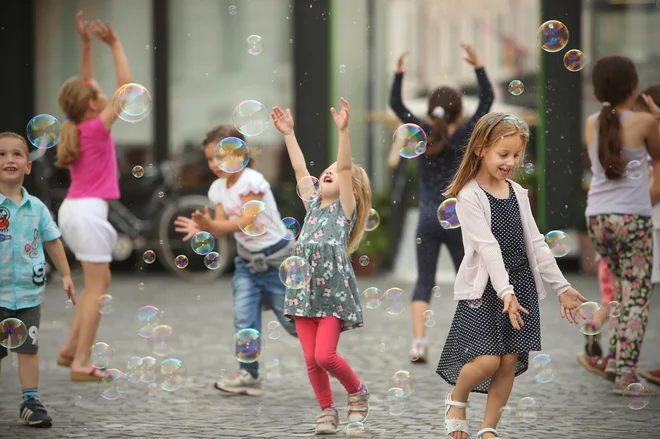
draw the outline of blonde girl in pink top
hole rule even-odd
[[[66,118],[62,126],[61,139],[57,147],[57,166],[69,169],[71,184],[66,198],[58,211],[58,222],[65,242],[83,267],[85,285],[76,309],[68,339],[60,350],[58,364],[70,367],[72,381],[96,381],[104,372],[91,366],[88,349],[94,342],[100,319],[98,300],[108,289],[111,277],[110,268],[113,248],[117,238],[116,232],[108,220],[108,200],[119,199],[119,192],[115,143],[109,131],[118,116],[95,80],[93,71],[90,32],[110,47],[115,64],[118,87],[131,82],[131,75],[122,45],[109,23],[97,20],[90,23],[82,20],[82,11],[75,17],[83,45],[81,75],[67,80],[59,90],[59,105]]]
[[[529,137],[528,126],[515,116],[499,113],[488,113],[477,122],[457,173],[444,196],[457,198],[456,211],[461,228],[465,254],[457,274],[453,297],[459,301],[436,372],[454,388],[445,397],[445,427],[447,435],[455,439],[468,439],[469,433],[466,411],[470,392],[488,394],[486,412],[477,435],[478,439],[499,438],[496,430],[501,414],[501,408],[507,405],[515,377],[525,372],[528,366],[529,351],[541,351],[539,299],[545,296],[544,281],[550,285],[559,298],[560,314],[571,322],[575,322],[575,309],[586,299],[570,286],[559,269],[535,223],[526,190],[508,178],[519,168]]]

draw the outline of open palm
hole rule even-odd
[[[330,109],[337,127],[340,131],[344,130],[348,127],[348,123],[350,111],[350,105],[342,96],[341,101],[342,106],[341,110],[338,114],[334,108],[334,107]]]
[[[277,130],[284,134],[292,131],[294,127],[294,122],[289,108],[285,111],[275,105],[271,114],[271,117],[275,126]]]

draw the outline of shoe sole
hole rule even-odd
[[[587,360],[587,356],[584,354],[579,354],[577,357],[578,363],[590,372],[595,374],[603,378],[606,378],[606,374],[605,372],[590,365]]]
[[[230,387],[224,387],[218,386],[215,382],[214,388],[223,392],[228,393],[240,395],[256,396],[260,396],[264,393],[262,389],[248,388],[240,387],[242,388]]]
[[[27,421],[23,419],[19,419],[19,424],[30,427],[37,428],[48,428],[52,426],[52,420],[42,421]]]
[[[638,370],[638,374],[650,382],[656,384],[656,385],[660,385],[660,378],[657,377],[651,374],[644,370]]]
[[[65,367],[70,368],[73,361],[74,360],[69,358],[63,357],[58,357],[57,361],[57,365]]]

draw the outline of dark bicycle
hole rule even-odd
[[[181,234],[174,232],[174,221],[178,215],[189,216],[194,210],[201,210],[209,204],[206,196],[195,194],[185,194],[175,189],[172,163],[166,161],[159,166],[151,165],[144,168],[144,175],[140,178],[131,177],[120,182],[123,196],[121,200],[110,201],[108,219],[118,233],[118,239],[113,252],[113,261],[124,261],[133,256],[139,265],[146,265],[142,256],[145,251],[152,250],[156,252],[158,261],[169,271],[188,281],[199,283],[209,282],[221,276],[231,264],[235,251],[235,245],[232,238],[216,239],[216,250],[221,256],[222,263],[215,271],[204,267],[203,257],[194,253],[189,243],[181,242]],[[55,220],[60,206],[66,197],[67,189],[64,185],[54,183],[53,178],[56,171],[52,159],[46,150],[37,149],[32,151],[31,160],[35,163],[32,179],[38,187],[37,194],[50,210]],[[188,258],[188,266],[180,269],[175,261],[180,254]]]

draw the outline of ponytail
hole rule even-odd
[[[625,162],[621,154],[622,150],[621,128],[621,124],[618,116],[611,105],[604,105],[598,117],[598,155],[600,163],[604,170],[606,177],[611,180],[618,179],[622,176],[625,166]]]
[[[60,168],[67,168],[80,157],[79,138],[77,130],[77,125],[71,120],[68,119],[64,121],[61,130],[61,136],[60,141],[57,146],[56,161],[56,166]]]
[[[449,142],[449,134],[447,121],[442,117],[431,116],[431,127],[428,140],[427,148],[425,154],[428,157],[436,156],[441,153],[445,146],[447,146]]]

